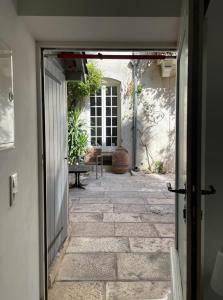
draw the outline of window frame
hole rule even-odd
[[[121,85],[120,81],[110,78],[103,78],[101,89],[102,113],[102,144],[101,146],[97,145],[96,146],[91,144],[91,103],[90,106],[90,140],[89,142],[91,147],[98,148],[100,148],[105,151],[110,152],[108,151],[113,151],[120,145],[121,137]],[[106,87],[117,87],[117,145],[115,146],[107,146],[106,143],[106,106]],[[90,99],[89,102],[90,104]]]

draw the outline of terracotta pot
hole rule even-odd
[[[128,172],[129,168],[129,158],[128,151],[123,147],[118,147],[114,153],[113,152],[112,159],[112,172],[118,174],[122,174]]]

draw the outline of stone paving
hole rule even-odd
[[[87,185],[86,190],[70,189],[70,208],[71,238],[54,284],[49,291],[49,300],[141,300],[164,299],[170,288],[170,258],[169,253],[170,247],[174,245],[174,230],[175,210],[173,195],[166,190],[166,182],[173,181],[173,176],[167,175],[141,175],[133,176],[129,174],[117,175],[106,172],[103,177],[96,181],[95,174],[91,174],[84,180]]]

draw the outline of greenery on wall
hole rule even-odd
[[[68,109],[71,110],[78,106],[79,105],[83,102],[84,98],[98,91],[101,87],[103,75],[100,69],[93,63],[88,63],[87,66],[88,73],[87,78],[85,82],[81,81],[68,81],[67,85],[68,105]]]
[[[155,161],[154,166],[154,172],[160,174],[164,174],[165,172],[164,166],[164,162],[160,161]]]
[[[68,81],[67,85],[68,107],[68,138],[69,164],[73,164],[79,162],[83,157],[86,151],[89,137],[88,136],[86,124],[81,119],[81,113],[84,102],[84,98],[96,92],[101,88],[102,80],[103,76],[101,70],[93,63],[88,63],[87,66],[88,73],[87,78],[85,82],[81,81]]]
[[[84,154],[86,150],[88,142],[88,136],[86,128],[86,124],[82,121],[80,117],[81,115],[81,110],[73,110],[75,111],[70,111],[68,114],[68,153],[69,151],[68,160],[69,164],[71,165],[80,161]]]

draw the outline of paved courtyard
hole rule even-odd
[[[71,238],[57,276],[55,284],[49,291],[49,300],[137,300],[164,299],[170,288],[170,260],[169,253],[170,247],[174,245],[174,204],[173,195],[166,190],[166,182],[173,181],[173,176],[165,175],[141,175],[133,176],[129,174],[119,175],[105,173],[102,179],[95,180],[95,174],[91,173],[84,181],[87,185],[86,190],[70,189],[70,208]]]

